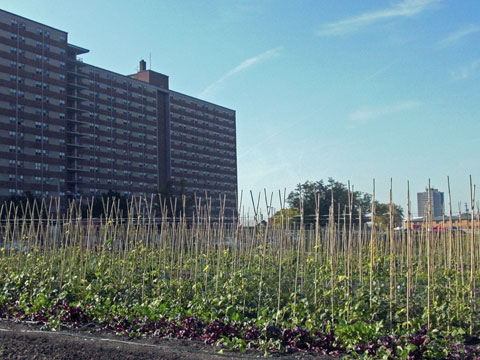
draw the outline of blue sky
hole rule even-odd
[[[406,186],[409,179],[414,205],[416,192],[424,190],[429,178],[433,186],[446,191],[446,177],[450,175],[455,213],[458,201],[469,201],[469,174],[476,183],[480,178],[479,154],[480,132],[480,2],[476,0],[441,0],[343,1],[301,0],[135,1],[55,1],[0,0],[0,6],[4,9],[67,31],[71,43],[90,49],[83,61],[124,74],[136,73],[139,59],[152,57],[152,70],[169,75],[172,89],[229,107],[237,111],[237,129],[239,189],[261,191],[292,190],[298,182],[331,178],[344,182],[351,181],[357,190],[369,192],[375,177],[379,201],[388,201],[390,178],[394,180],[394,200],[402,205],[406,204]]]

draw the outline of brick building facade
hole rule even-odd
[[[219,197],[225,196],[227,214],[232,214],[236,207],[235,196],[237,189],[236,136],[235,111],[224,107],[173,91],[169,87],[168,76],[146,69],[146,64],[142,59],[138,73],[126,76],[85,63],[78,57],[89,50],[68,43],[68,33],[34,21],[0,10],[0,197],[23,194],[28,191],[39,197],[58,196],[62,198],[99,195],[110,190],[117,191],[126,196],[154,194],[158,192],[204,196],[206,191],[212,199],[212,214],[219,208]]]

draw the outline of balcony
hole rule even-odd
[[[79,106],[74,104],[70,104],[66,106],[67,111],[75,112],[80,113],[89,112],[86,110],[80,109],[76,106]]]
[[[71,86],[76,88],[88,90],[89,88],[86,86],[77,82],[70,82],[69,80],[68,85],[69,86]]]
[[[88,160],[84,157],[82,157],[78,155],[68,154],[65,156],[70,159],[81,160]]]
[[[81,168],[72,168],[68,167],[67,170],[67,171],[78,172],[89,172],[89,170]]]
[[[69,135],[78,136],[89,136],[89,134],[83,133],[73,130],[68,130],[65,132]]]
[[[77,95],[71,94],[67,94],[67,99],[70,99],[74,101],[88,101],[88,99],[81,97]]]
[[[88,79],[89,77],[88,75],[84,74],[74,71],[68,70],[67,73],[69,75],[71,75],[77,78],[83,78]]]
[[[90,123],[83,121],[80,120],[67,118],[67,121],[77,124],[79,124],[85,126],[90,126]]]
[[[81,148],[88,148],[88,146],[79,144],[77,143],[66,143],[67,146],[69,146]]]

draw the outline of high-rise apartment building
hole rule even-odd
[[[126,76],[85,63],[78,57],[89,50],[68,43],[67,32],[0,10],[0,197],[23,194],[28,191],[37,196],[84,197],[102,194],[110,190],[117,191],[124,195],[147,195],[162,192],[203,196],[206,191],[212,200],[212,213],[218,210],[221,198],[225,197],[225,208],[229,217],[236,208],[237,175],[235,111],[230,109],[170,90],[168,76],[146,69],[146,64],[142,59],[138,73]]]
[[[432,215],[435,219],[435,217],[439,217],[443,215],[444,207],[444,193],[439,191],[438,189],[430,188],[430,198]],[[420,217],[427,217],[428,213],[429,190],[426,188],[425,192],[421,192],[417,193],[417,197],[418,215]]]

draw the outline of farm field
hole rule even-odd
[[[127,214],[121,213],[115,203],[104,203],[104,217],[82,216],[77,204],[72,203],[66,214],[60,217],[56,201],[28,204],[22,209],[6,204],[0,210],[1,225],[0,280],[0,314],[2,318],[30,321],[52,330],[89,328],[135,338],[144,337],[190,339],[240,352],[259,352],[269,354],[304,352],[328,355],[346,355],[353,358],[474,358],[480,355],[478,273],[480,246],[478,239],[478,213],[472,212],[472,227],[466,231],[442,230],[430,231],[428,226],[419,231],[394,231],[393,216],[388,227],[367,226],[362,217],[355,219],[345,210],[332,207],[326,226],[320,226],[318,216],[314,225],[304,226],[302,215],[295,220],[285,215],[250,227],[239,222],[227,223],[221,215],[215,222],[208,209],[199,207],[192,217],[181,216],[172,218],[166,202],[155,213],[150,199],[133,199]],[[372,225],[376,210],[372,205]]]

